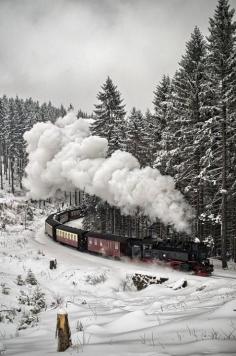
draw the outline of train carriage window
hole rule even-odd
[[[94,239],[94,244],[97,245],[97,239]]]
[[[118,250],[119,244],[118,246],[118,242],[115,242],[115,249]]]
[[[91,239],[90,241],[89,239],[89,245],[93,244],[92,243]]]
[[[102,246],[102,242],[100,240],[100,246]]]

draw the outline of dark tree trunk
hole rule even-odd
[[[75,190],[74,195],[75,206],[77,206],[77,190]]]
[[[221,206],[222,211],[221,232],[221,252],[222,264],[222,268],[227,268],[226,250],[227,236],[227,172],[227,161],[226,140],[226,108],[224,104],[223,111],[222,133],[222,208]]]
[[[3,189],[3,173],[2,160],[2,156],[0,156],[0,173],[1,185],[1,189]]]
[[[14,186],[14,160],[12,159],[10,163],[11,175],[11,191],[13,195],[15,191]],[[9,176],[10,178],[10,175]]]

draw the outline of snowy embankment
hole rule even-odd
[[[60,306],[67,308],[74,346],[64,354],[72,355],[82,351],[84,356],[103,355],[182,355],[235,355],[236,345],[236,286],[235,271],[227,271],[217,270],[212,277],[205,278],[177,272],[165,267],[141,264],[134,264],[127,261],[114,261],[83,253],[56,243],[45,236],[43,230],[44,216],[35,210],[35,218],[31,225],[32,230],[24,230],[24,225],[17,224],[13,226],[7,225],[7,230],[0,233],[0,262],[1,268],[0,281],[1,285],[0,298],[1,310],[13,310],[15,313],[5,313],[0,323],[0,344],[6,355],[56,355],[57,343],[55,338],[56,316]],[[36,286],[30,284],[18,285],[16,281],[19,273],[25,281],[29,268],[34,273],[41,291],[45,293],[47,307],[37,314],[38,320],[22,329],[18,330],[28,306],[19,302],[19,297],[23,292],[32,299]],[[170,279],[162,285],[152,285],[141,291],[137,291],[131,281],[132,274],[138,272]],[[49,270],[49,261],[56,257],[59,266],[54,270]],[[175,289],[182,279],[186,279],[188,284],[186,288]],[[14,208],[10,212],[14,217]]]

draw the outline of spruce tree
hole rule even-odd
[[[126,150],[131,153],[131,154],[137,158],[141,166],[143,167],[146,165],[147,159],[147,146],[145,121],[143,116],[140,110],[136,110],[135,106],[131,112],[130,116],[128,118],[126,134],[127,138],[126,145]]]
[[[108,141],[108,155],[112,154],[115,150],[124,148],[125,138],[125,124],[124,117],[126,113],[124,109],[125,105],[122,105],[122,101],[120,93],[117,88],[113,83],[109,76],[106,81],[102,87],[102,90],[98,93],[97,98],[99,100],[99,104],[96,104],[94,112],[95,114],[95,119],[91,126],[91,131],[93,135],[97,135],[101,137],[105,137]]]
[[[158,142],[161,138],[161,134],[162,130],[166,127],[169,114],[171,106],[172,106],[171,97],[171,92],[172,90],[170,77],[168,75],[164,75],[159,85],[157,85],[156,89],[154,92],[154,98],[153,102],[154,106],[154,118],[156,122],[156,126],[157,132],[156,132],[158,136],[156,138]]]
[[[205,129],[209,131],[209,126],[214,135],[213,140],[209,146],[208,155],[214,158],[214,166],[221,169],[221,175],[216,176],[211,167],[207,167],[210,175],[215,176],[215,180],[218,190],[217,194],[221,195],[221,204],[220,208],[221,214],[221,245],[222,267],[227,268],[226,253],[228,238],[228,213],[230,195],[229,186],[229,176],[230,162],[232,158],[232,152],[229,152],[230,140],[232,144],[232,130],[230,130],[232,115],[232,110],[235,106],[235,98],[232,97],[232,92],[235,92],[234,70],[232,66],[232,59],[235,52],[235,38],[236,24],[233,19],[234,13],[234,9],[230,9],[228,0],[219,0],[214,15],[210,20],[208,43],[208,68],[209,88],[213,100],[211,101],[212,111],[212,116]]]
[[[154,151],[155,161],[154,166],[160,170],[163,174],[167,173],[166,164],[166,153],[171,149],[168,145],[170,142],[169,136],[170,132],[170,127],[173,116],[173,105],[172,88],[172,84],[169,75],[163,75],[161,82],[157,86],[154,92],[154,98],[153,102],[154,106],[154,114],[151,121],[149,116],[149,126],[150,140],[152,143],[152,150]]]
[[[195,27],[190,39],[186,44],[186,51],[179,64],[180,66],[173,80],[173,90],[174,94],[173,107],[173,118],[170,127],[169,141],[168,146],[173,148],[176,144],[176,148],[169,156],[170,164],[174,169],[174,173],[178,188],[182,190],[196,211],[196,218],[195,233],[198,238],[202,239],[202,226],[200,218],[203,211],[203,182],[201,178],[201,158],[203,154],[206,143],[202,133],[202,128],[206,118],[203,110],[204,102],[203,88],[206,80],[205,66],[206,58],[206,43],[198,27]]]

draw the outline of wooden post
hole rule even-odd
[[[68,319],[68,315],[67,313],[62,311],[63,312],[58,313],[57,316],[56,336],[57,338],[58,336],[58,346],[57,351],[60,352],[64,351],[71,346],[71,334]]]

